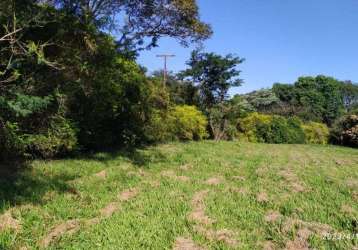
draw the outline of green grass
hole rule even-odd
[[[7,212],[22,225],[18,230],[6,229],[0,232],[0,248],[7,249],[39,249],[39,243],[57,225],[73,219],[79,219],[79,230],[71,234],[66,233],[53,239],[48,249],[172,249],[177,238],[182,237],[193,240],[196,245],[209,249],[261,249],[268,242],[276,249],[288,247],[290,243],[307,244],[310,248],[323,249],[351,249],[358,245],[358,236],[353,237],[358,231],[358,151],[350,148],[308,145],[276,145],[205,141],[199,142],[166,144],[129,153],[97,153],[90,157],[50,161],[37,161],[15,178],[0,182],[0,215]],[[193,209],[192,197],[201,190],[209,190],[204,200],[205,215],[216,221],[210,225],[203,225],[189,216]],[[109,217],[101,219],[97,224],[87,225],[88,220],[100,217],[100,210],[112,202],[117,202],[119,209]],[[223,229],[230,231],[232,240],[236,240],[237,244],[229,244],[219,237],[208,236],[205,232],[217,232]],[[119,201],[118,194],[130,188],[137,188],[138,195],[127,201]],[[322,227],[329,228],[329,232],[348,237],[352,239],[324,239]],[[282,216],[270,222],[264,217],[272,210]],[[215,176],[221,182],[216,185],[207,185],[206,180]],[[306,238],[298,235],[304,227],[312,233]],[[268,201],[259,202],[256,196],[266,192]],[[104,169],[108,175],[103,179],[94,175]],[[163,171],[174,171],[175,177],[166,176]],[[178,180],[175,176],[187,176],[189,181]],[[203,233],[197,226],[204,228]],[[298,222],[289,224],[290,220]]]

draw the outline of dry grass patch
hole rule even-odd
[[[70,220],[65,222],[58,225],[53,228],[52,229],[49,234],[45,237],[39,242],[39,246],[43,248],[47,248],[52,242],[60,238],[62,235],[67,234],[72,234],[76,232],[80,229],[80,221],[75,219],[76,220]]]
[[[267,193],[265,192],[261,192],[256,195],[256,200],[261,203],[265,203],[269,201],[269,198]]]
[[[178,238],[177,238],[174,244],[173,249],[174,250],[203,250],[205,249],[195,244],[195,242],[191,239],[180,237]]]
[[[103,170],[99,172],[94,175],[100,179],[106,179],[107,178],[107,174],[106,170]]]
[[[3,215],[0,216],[0,232],[6,230],[10,230],[19,231],[21,228],[20,222],[12,217],[12,215],[10,211],[6,211]]]
[[[212,241],[220,241],[232,247],[237,247],[239,243],[239,241],[235,239],[235,233],[232,231],[227,229],[213,230],[215,229],[206,228],[202,226],[198,225],[194,226],[194,230],[204,236],[207,240]]]
[[[125,190],[119,194],[118,198],[122,201],[126,201],[133,198],[138,195],[139,190],[135,188],[132,188]]]
[[[102,217],[107,218],[111,216],[119,209],[119,205],[117,203],[113,202],[111,203],[110,203],[105,207],[100,210],[100,214]]]
[[[272,241],[267,241],[262,244],[262,249],[265,250],[273,250],[277,249],[275,245]]]
[[[189,182],[190,180],[190,178],[186,176],[177,176],[174,171],[170,170],[166,170],[168,171],[162,171],[161,174],[163,176],[180,182]]]
[[[302,183],[303,182],[300,182],[297,176],[290,170],[284,170],[280,172],[280,175],[288,182],[290,186],[292,191],[296,193],[302,192],[306,191],[306,189]]]
[[[220,176],[221,177],[212,177],[206,180],[205,183],[205,184],[210,185],[217,185],[221,184],[224,180],[224,178]]]
[[[210,225],[215,221],[207,216],[206,214],[205,216],[205,205],[204,200],[207,195],[209,192],[208,190],[204,190],[196,193],[194,195],[191,202],[193,211],[189,214],[189,219],[199,224]]]
[[[273,223],[279,220],[282,216],[278,211],[272,211],[272,210],[268,212],[265,216],[265,221],[268,222]]]

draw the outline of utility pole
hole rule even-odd
[[[166,86],[167,78],[167,59],[171,57],[175,57],[175,55],[169,54],[160,54],[162,55],[158,55],[156,56],[164,59],[164,63],[163,78],[163,85]]]

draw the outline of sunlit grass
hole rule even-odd
[[[1,182],[0,197],[0,214],[9,212],[21,227],[17,230],[6,229],[0,233],[0,248],[15,249],[22,247],[29,249],[38,249],[42,239],[48,235],[55,226],[70,220],[80,220],[80,229],[72,234],[64,233],[53,239],[49,245],[49,249],[172,249],[177,237],[191,238],[198,246],[211,249],[261,249],[265,244],[277,248],[284,248],[290,244],[302,242],[312,248],[351,249],[358,241],[353,235],[357,233],[358,201],[358,150],[330,146],[249,144],[233,142],[200,142],[167,144],[127,153],[99,153],[92,156],[74,159],[50,161],[37,161],[15,179]],[[192,200],[195,192],[209,190],[205,200],[205,215],[214,220],[213,224],[201,226],[208,230],[204,232],[197,229],[198,223],[188,217],[193,209]],[[91,225],[85,224],[91,219],[100,217],[100,211],[110,203],[118,200],[118,194],[131,188],[138,189],[138,195],[124,202],[118,202],[118,210],[109,217]],[[229,230],[236,243],[231,245],[219,238],[205,236],[210,231]],[[330,240],[324,239],[322,227],[331,229],[330,233],[339,233],[352,239]],[[307,229],[311,232],[308,238],[299,238],[300,229]],[[279,213],[280,217],[268,222],[267,216],[271,212]],[[210,185],[205,182],[211,178],[217,179],[216,185]],[[258,196],[263,193],[267,196],[265,201],[259,201]],[[95,175],[105,169],[105,178]]]

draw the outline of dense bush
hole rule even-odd
[[[162,142],[172,140],[199,140],[205,138],[207,135],[206,129],[207,123],[206,117],[194,106],[182,105],[172,107],[167,110],[154,110],[152,114],[148,124],[146,127],[146,136],[150,142]]]
[[[358,147],[358,113],[347,115],[339,119],[335,122],[331,131],[330,138],[331,142],[335,144],[354,147]]]
[[[302,125],[303,130],[305,134],[306,142],[306,143],[311,144],[327,144],[329,139],[329,131],[328,126],[322,123],[313,122],[309,122]]]
[[[175,106],[171,111],[171,118],[173,123],[173,127],[174,131],[173,132],[176,137],[181,140],[199,140],[205,138],[207,135],[206,129],[207,123],[206,117],[194,106],[182,105],[184,106]]]
[[[19,129],[17,124],[15,123],[5,122],[5,123],[0,119],[0,161],[4,161],[11,160],[20,156],[23,154],[25,148],[25,144],[23,140],[19,134]]]
[[[77,138],[75,129],[73,125],[63,117],[59,116],[52,119],[50,123],[49,127],[46,132],[37,134],[24,135],[25,149],[26,154],[33,157],[50,158],[60,156],[64,156],[69,154],[75,151],[77,147]]]
[[[268,115],[261,114],[254,112],[244,118],[239,120],[238,127],[239,135],[240,139],[245,139],[251,142],[264,142],[263,138],[258,137],[257,134],[257,127],[262,127],[271,123],[272,119],[272,116]]]
[[[279,116],[274,115],[274,116],[260,114],[256,113],[252,113],[247,117],[241,120],[238,125],[238,129],[240,134],[239,136],[248,140],[252,142],[279,143],[305,143],[305,136],[302,128],[301,127],[301,121],[297,118],[286,118]]]

